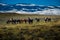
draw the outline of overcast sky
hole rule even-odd
[[[60,0],[0,0],[0,3],[4,3],[11,4],[23,3],[28,3],[40,5],[53,5],[60,6]]]

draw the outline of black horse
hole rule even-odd
[[[8,24],[12,22],[11,20],[7,20],[6,24],[7,23]]]
[[[13,18],[9,19],[5,22],[8,23],[6,24],[13,23],[12,20],[13,22]]]
[[[28,19],[28,23],[31,24],[33,23],[33,19],[29,18]]]
[[[47,18],[46,17],[45,22],[51,22],[51,18]]]
[[[27,23],[28,21],[27,19],[10,19],[6,21],[7,24],[13,23],[12,24]],[[30,20],[29,21],[30,21]]]
[[[33,23],[33,19],[30,18],[26,19],[12,19],[14,18],[7,20],[6,23],[8,24],[12,23],[13,24],[25,23],[27,23],[27,21],[30,25],[31,24]]]
[[[35,19],[38,23],[40,20],[39,18],[35,18]]]
[[[10,23],[15,24],[20,23],[22,22],[18,19],[19,20],[13,19],[9,19],[9,21],[8,19],[6,23],[8,24]]]

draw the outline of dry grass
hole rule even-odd
[[[29,17],[33,18],[37,17],[42,18],[47,17],[56,18],[60,18],[59,16],[47,16],[41,15],[43,16],[39,15],[24,15],[20,14],[22,15],[16,14],[1,14],[0,17],[1,21],[0,19],[0,40],[60,40],[60,19],[58,19],[58,21],[47,22],[41,21],[37,23],[35,22],[32,24],[27,24],[29,23],[25,24],[26,23],[18,24],[7,24],[5,23],[7,19],[12,18],[12,17],[15,18],[25,18]]]

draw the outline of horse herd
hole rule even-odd
[[[27,23],[32,24],[34,21],[35,19],[37,23],[38,22],[42,19],[38,18],[34,18],[34,19],[28,17],[27,19],[15,19],[11,18],[6,21],[7,24],[11,24],[9,23],[16,24],[23,23]],[[50,22],[51,20],[51,18],[47,18],[49,17],[45,18],[44,19],[45,22]]]

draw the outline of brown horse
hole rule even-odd
[[[27,23],[28,21],[29,24],[33,23],[33,19],[30,18],[26,19],[14,19],[12,18],[6,21],[7,24],[11,23],[14,24],[23,23]]]

